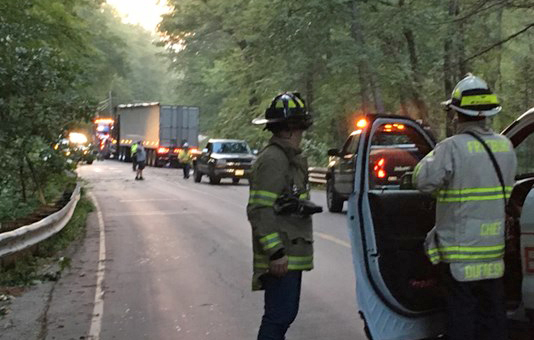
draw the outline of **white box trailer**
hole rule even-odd
[[[118,123],[116,140],[118,145],[116,157],[120,160],[127,161],[131,160],[130,149],[132,144],[141,140],[147,152],[147,165],[156,166],[162,166],[169,163],[173,166],[178,166],[177,155],[185,141],[192,148],[198,148],[199,107],[190,106],[162,105],[156,102],[151,103],[123,104],[116,106],[116,114]]]

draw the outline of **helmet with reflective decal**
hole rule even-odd
[[[272,101],[269,107],[265,112],[264,118],[257,118],[252,121],[253,124],[260,125],[267,124],[265,128],[271,130],[271,127],[284,127],[290,129],[308,129],[313,123],[312,118],[306,107],[305,103],[298,92],[286,92],[276,96]]]
[[[484,80],[469,73],[465,78],[458,82],[453,91],[450,99],[443,103],[446,107],[454,110],[464,115],[480,117],[487,117],[492,116],[500,112],[502,108],[496,95],[491,90]]]

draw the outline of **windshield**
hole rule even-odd
[[[250,153],[250,150],[248,146],[245,142],[224,142],[222,143],[214,143],[214,145],[213,152],[218,153],[235,154],[239,154]]]

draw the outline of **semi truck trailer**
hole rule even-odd
[[[160,167],[166,165],[179,166],[177,155],[186,141],[191,149],[198,149],[199,108],[194,106],[162,105],[156,101],[151,103],[121,104],[115,108],[117,125],[115,129],[116,133],[115,141],[118,145],[115,157],[122,161],[131,161],[130,151],[132,144],[141,140],[147,153],[146,165]]]

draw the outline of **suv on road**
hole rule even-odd
[[[197,183],[201,182],[202,176],[207,174],[210,184],[219,184],[222,178],[231,178],[234,184],[238,184],[241,178],[248,178],[251,166],[255,158],[248,145],[245,141],[241,140],[219,139],[210,139],[200,155],[193,161],[194,173],[194,179]]]

